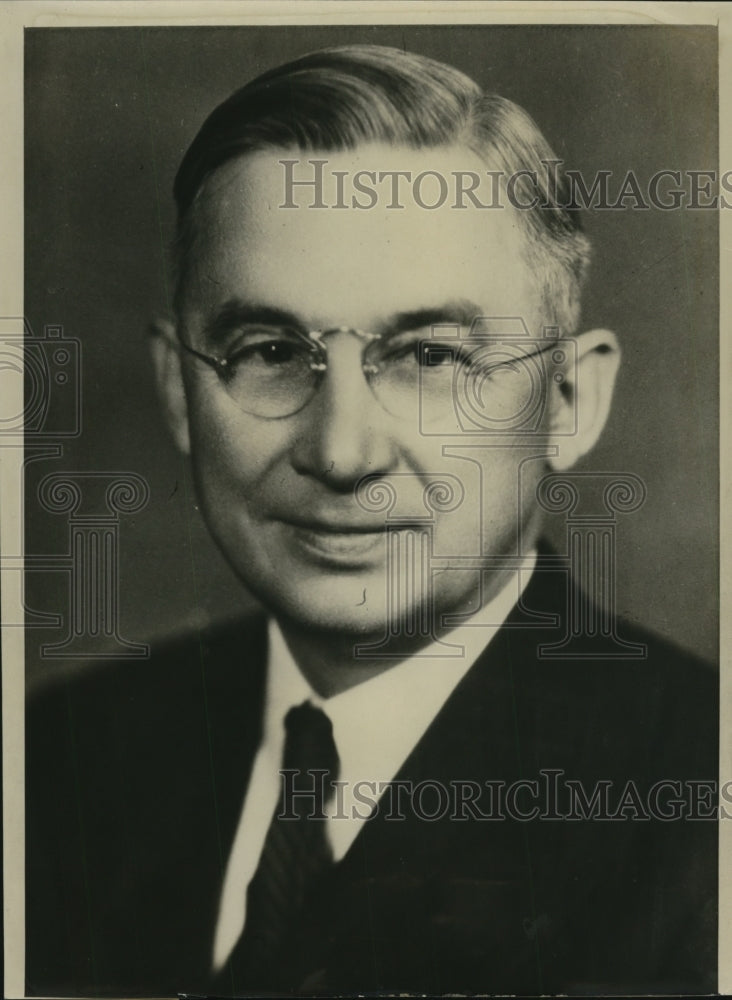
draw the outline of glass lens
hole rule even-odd
[[[455,401],[462,413],[474,423],[487,429],[508,429],[521,427],[543,402],[543,367],[540,355],[528,356],[531,345],[527,345],[527,350],[511,345],[493,344],[475,347],[458,371],[455,383]]]
[[[385,409],[393,415],[433,425],[443,423],[447,431],[465,425],[464,417],[482,427],[519,426],[540,401],[543,386],[541,358],[527,357],[532,345],[518,347],[467,337],[441,340],[431,337],[428,329],[398,335],[384,342],[377,342],[368,350],[368,360],[378,370],[370,377],[373,391]]]
[[[419,420],[420,402],[424,394],[429,394],[432,407],[441,412],[450,411],[452,398],[453,362],[450,347],[431,340],[429,328],[399,334],[382,341],[377,341],[367,350],[367,360],[376,370],[370,379],[373,390],[384,409],[396,417]]]
[[[240,331],[235,344],[227,354],[227,364],[223,377],[227,391],[243,411],[266,417],[281,417],[295,413],[309,401],[318,386],[318,371],[312,368],[321,359],[317,347],[296,332],[285,329],[265,327],[254,327]]]
[[[429,328],[401,333],[373,341],[363,353],[364,372],[378,401],[389,414],[421,424],[444,426],[446,434],[468,427],[505,430],[519,427],[543,402],[544,368],[541,355],[531,353],[533,343],[515,344],[468,336],[436,339]],[[220,373],[228,393],[243,411],[273,419],[298,413],[313,397],[326,366],[327,355],[319,345],[294,329],[256,325],[238,329],[226,354],[227,365]]]

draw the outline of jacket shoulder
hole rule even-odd
[[[98,712],[105,700],[125,693],[132,704],[142,697],[164,696],[170,705],[192,685],[203,682],[214,688],[233,685],[232,696],[240,689],[258,684],[266,659],[266,620],[262,614],[239,620],[212,624],[200,629],[158,638],[150,643],[150,652],[147,658],[125,658],[72,662],[57,671],[55,675],[48,674],[28,695],[27,703],[30,716],[56,711],[60,703],[70,700],[81,706],[90,701]]]

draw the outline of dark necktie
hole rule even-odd
[[[332,853],[326,835],[325,811],[332,781],[338,777],[338,760],[330,720],[323,711],[306,702],[289,710],[285,719],[286,736],[278,801],[265,840],[258,866],[248,888],[245,929],[232,957],[232,969],[239,986],[249,988],[267,985],[283,974],[293,953],[297,953],[298,928],[307,909],[308,896],[332,865]]]

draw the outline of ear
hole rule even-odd
[[[186,455],[190,453],[190,444],[187,400],[181,365],[180,353],[177,346],[177,337],[175,325],[169,320],[159,319],[152,322],[150,326],[150,343],[157,384],[167,423],[179,450]]]
[[[563,379],[560,384],[553,384],[550,390],[550,423],[551,443],[557,447],[557,454],[547,460],[554,471],[562,471],[570,468],[595,445],[602,431],[608,416],[621,355],[620,348],[615,334],[608,330],[594,329],[572,339],[577,348],[575,356],[570,355],[562,371]]]

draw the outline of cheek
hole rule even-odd
[[[261,421],[238,410],[227,400],[220,401],[193,396],[190,405],[191,456],[197,489],[202,501],[210,512],[237,514],[245,504],[255,505],[268,473],[287,451],[288,441],[281,425],[275,421]],[[232,499],[236,500],[236,506],[232,506]]]
[[[536,486],[546,470],[546,451],[541,445],[526,447],[530,442],[525,439],[519,443],[505,439],[491,446],[477,436],[472,443],[449,445],[449,456],[434,457],[429,470],[437,475],[441,471],[458,480],[464,495],[462,501],[456,509],[438,517],[441,545],[478,549],[481,542],[490,549],[496,544],[500,548],[506,538],[514,536],[536,505]]]

